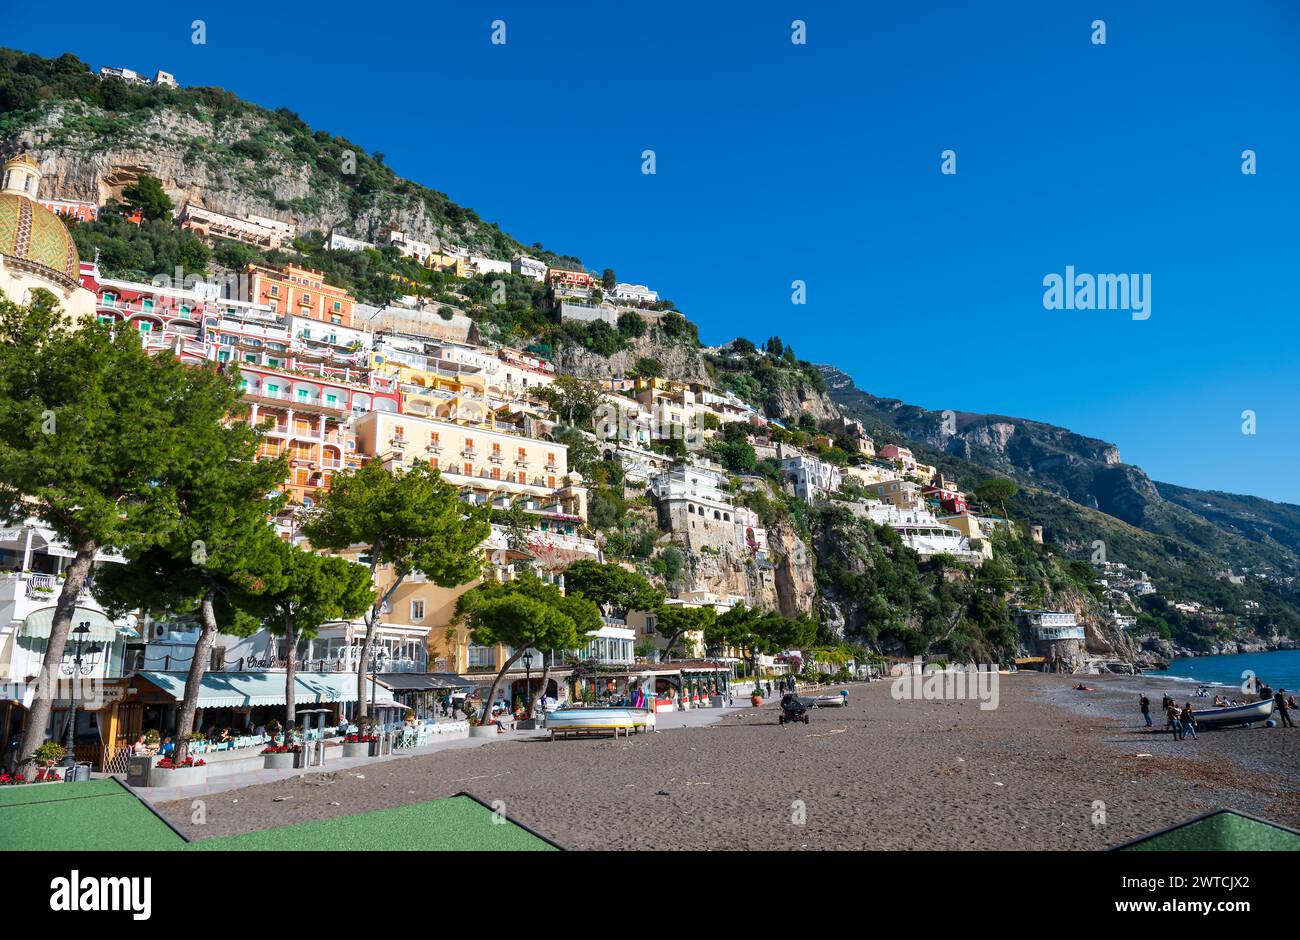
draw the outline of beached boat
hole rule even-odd
[[[575,708],[562,708],[548,714],[545,719],[545,730],[550,731],[552,740],[558,735],[575,734],[629,734],[633,731],[642,731],[653,725],[653,718],[647,709],[616,707],[579,707]]]
[[[833,695],[823,695],[812,697],[805,700],[819,708],[832,707],[844,707],[847,703],[847,697],[837,694]]]
[[[1274,701],[1268,700],[1240,705],[1198,710],[1192,711],[1198,727],[1220,727],[1264,721],[1270,717],[1274,709]]]

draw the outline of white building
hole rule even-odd
[[[505,261],[479,256],[471,255],[469,261],[479,275],[495,273],[512,273],[513,265],[512,261]]]
[[[511,262],[511,270],[515,273],[539,281],[544,281],[547,270],[546,263],[522,254]]]
[[[332,231],[326,245],[329,250],[338,250],[357,251],[376,248],[372,243],[340,234]]]
[[[645,285],[622,283],[617,283],[610,293],[610,297],[617,300],[622,300],[637,303],[646,303],[650,304],[657,303],[659,299],[657,292],[650,289]]]
[[[782,460],[782,471],[794,484],[795,495],[809,504],[838,490],[842,483],[842,472],[838,466],[808,455],[801,454]]]

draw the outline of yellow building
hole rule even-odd
[[[505,509],[519,498],[527,511],[571,518],[581,524],[586,522],[587,492],[579,475],[567,469],[567,446],[492,429],[489,425],[454,422],[415,415],[371,412],[358,419],[355,427],[360,449],[394,470],[410,466],[417,458],[438,467],[446,480],[464,491],[469,502]]]
[[[70,319],[78,320],[95,316],[97,300],[96,294],[80,285],[80,260],[75,243],[60,217],[38,202],[42,174],[36,161],[29,154],[22,154],[5,162],[0,190],[0,292],[16,303],[30,303],[34,289],[45,289],[55,296]]]

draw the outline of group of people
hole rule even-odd
[[[1190,700],[1180,707],[1169,694],[1165,693],[1162,698],[1161,709],[1167,718],[1166,728],[1179,740],[1185,740],[1189,734],[1195,740],[1197,736],[1197,724]],[[1285,688],[1273,692],[1268,686],[1259,686],[1259,702],[1272,698],[1278,725],[1282,727],[1296,727],[1290,714],[1291,710],[1300,708],[1293,694],[1288,695]],[[1240,701],[1235,698],[1230,699],[1220,694],[1214,694],[1213,708],[1222,708],[1250,704],[1254,704],[1249,701]],[[1151,702],[1145,694],[1139,696],[1139,707],[1147,726],[1151,728],[1154,724],[1151,712]]]

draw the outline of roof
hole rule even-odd
[[[197,708],[243,707],[285,704],[286,674],[281,671],[261,672],[209,672],[203,676]],[[295,704],[300,705],[356,701],[357,681],[355,673],[300,673],[295,674]],[[146,671],[137,674],[132,678],[146,680],[180,702],[184,697],[186,674]],[[380,695],[375,699],[387,702],[387,691]]]
[[[0,254],[4,255],[7,262],[14,262],[33,268],[62,286],[77,287],[79,282],[80,261],[75,244],[63,221],[53,212],[29,198],[13,193],[0,193]]]
[[[394,691],[451,690],[470,690],[479,688],[481,684],[468,681],[453,673],[380,673],[375,677],[380,684]]]

